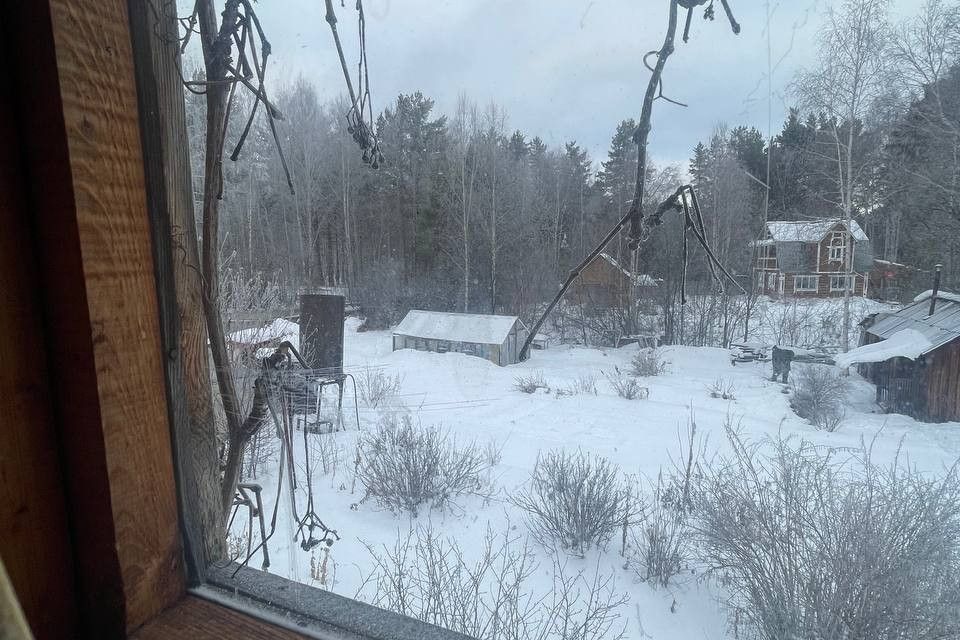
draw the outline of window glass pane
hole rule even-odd
[[[864,467],[861,443],[877,440],[870,463],[889,471],[901,444],[940,483],[960,441],[956,341],[933,342],[960,326],[935,327],[916,296],[933,287],[933,267],[942,260],[941,291],[960,286],[953,213],[930,207],[936,196],[905,178],[891,157],[944,186],[960,169],[947,147],[960,143],[960,110],[924,97],[936,87],[887,49],[863,57],[876,76],[900,69],[874,88],[850,123],[833,117],[847,75],[830,54],[843,50],[851,30],[785,2],[768,18],[760,3],[730,2],[490,4],[472,0],[431,5],[367,1],[332,4],[355,99],[349,96],[322,2],[293,11],[283,3],[240,3],[240,26],[256,10],[276,61],[259,89],[263,44],[256,29],[226,39],[233,71],[202,63],[201,38],[192,36],[182,69],[197,82],[184,96],[201,244],[217,251],[199,264],[223,322],[223,355],[216,335],[204,352],[218,456],[222,559],[482,637],[584,637],[710,637],[764,637],[768,620],[789,620],[790,633],[817,638],[836,629],[895,629],[906,620],[938,621],[954,608],[957,529],[938,528],[960,510],[950,496],[936,519],[899,500],[934,485]],[[225,148],[210,153],[205,128],[216,87],[202,78],[224,72]],[[884,533],[910,525],[936,538],[936,552],[902,545]],[[910,6],[888,19],[869,14],[877,42],[894,42],[891,24],[933,9]],[[858,586],[894,575],[868,608],[883,624],[862,620],[861,594],[837,575]],[[947,142],[917,128],[932,113],[949,120]],[[838,0],[832,6],[852,21],[859,6],[882,12],[881,2]],[[960,93],[960,72],[948,66],[937,75],[947,97]],[[852,178],[852,226],[836,204]],[[670,6],[678,12],[672,46],[661,51]],[[862,280],[854,296],[845,297],[847,260]],[[936,436],[915,437],[922,421],[949,422]],[[950,637],[956,627],[919,631],[901,637]],[[883,511],[863,498],[878,491],[896,507]],[[642,94],[653,97],[651,122],[641,122]],[[945,316],[955,296],[943,292],[935,304]],[[766,583],[756,566],[783,568]],[[853,138],[853,166],[839,156]],[[726,6],[744,31],[735,39]],[[819,43],[795,53],[787,42]],[[886,523],[892,512],[915,521]]]

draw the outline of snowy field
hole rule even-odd
[[[390,548],[413,527],[430,525],[436,534],[454,539],[465,553],[480,553],[487,528],[521,537],[526,535],[525,515],[506,499],[527,482],[540,452],[556,449],[581,450],[605,456],[628,473],[652,479],[678,455],[692,410],[699,434],[708,438],[708,450],[727,448],[724,422],[733,422],[748,441],[776,435],[795,436],[829,448],[855,447],[873,440],[876,462],[892,460],[901,444],[912,465],[936,474],[960,455],[960,424],[921,424],[906,416],[879,414],[873,402],[874,388],[853,374],[846,417],[836,432],[819,431],[792,413],[782,385],[770,381],[770,363],[731,364],[725,349],[666,346],[662,352],[669,365],[661,376],[641,379],[650,397],[631,401],[619,398],[601,373],[629,369],[637,346],[606,350],[566,345],[535,352],[523,363],[503,368],[481,359],[455,353],[392,352],[390,332],[357,332],[357,320],[348,319],[345,343],[345,368],[358,376],[367,368],[402,378],[399,394],[382,407],[359,406],[361,429],[370,430],[386,412],[409,413],[417,424],[441,426],[458,441],[502,444],[502,458],[493,470],[497,491],[491,499],[470,496],[444,511],[422,509],[417,519],[391,514],[371,499],[360,504],[364,489],[353,481],[357,436],[351,391],[345,395],[344,416],[347,431],[329,435],[309,434],[316,512],[340,537],[326,556],[322,546],[305,552],[294,539],[286,486],[281,493],[277,532],[269,542],[270,572],[352,597],[365,598],[364,579],[374,567],[368,545],[374,549]],[[618,610],[628,638],[659,640],[734,638],[715,587],[695,575],[678,578],[674,586],[654,588],[625,567],[617,538],[604,551],[592,550],[584,558],[562,557],[568,570],[610,573],[630,600]],[[278,447],[249,482],[262,483],[268,523],[277,491]],[[555,553],[532,541],[540,568],[531,579],[533,590],[550,591]],[[596,375],[597,394],[558,396],[555,389],[570,385],[583,375]],[[517,376],[541,373],[552,392],[522,393],[514,387]],[[298,507],[306,501],[303,477],[303,435],[297,431]],[[711,398],[707,387],[721,378],[734,388],[734,400]],[[245,537],[246,515],[237,515],[233,535]],[[330,467],[325,475],[320,468],[321,445]],[[260,568],[260,553],[251,558],[250,567]]]

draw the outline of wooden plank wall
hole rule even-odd
[[[960,340],[956,340],[934,352],[932,362],[927,372],[927,406],[929,418],[938,421],[949,421],[960,420]]]

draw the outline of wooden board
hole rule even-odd
[[[170,417],[173,427],[183,536],[187,553],[190,580],[199,583],[206,564],[220,559],[226,550],[221,530],[220,477],[211,391],[207,331],[202,308],[200,266],[196,234],[188,231],[196,229],[182,86],[178,68],[180,62],[177,36],[176,7],[174,0],[157,0],[152,4],[130,0],[131,33],[136,71],[146,185],[155,259],[161,335],[165,354]]]
[[[136,627],[178,599],[183,591],[182,561],[161,347],[132,53],[126,4],[123,0],[50,0],[50,13],[75,215],[75,241],[79,250],[87,325],[68,315],[64,320],[77,322],[74,347],[91,355],[94,371],[80,371],[65,381],[65,400],[97,405],[85,408],[82,419],[89,422],[97,413],[102,443],[86,430],[80,444],[95,461],[100,454],[108,478],[109,520],[103,523],[102,505],[81,493],[101,491],[99,468],[85,474],[85,462],[76,451],[69,482],[90,481],[87,487],[71,487],[78,536],[84,541],[84,577],[97,575],[97,560],[118,564],[121,594],[107,574],[98,585],[108,598],[122,597],[123,612],[104,610],[99,620],[108,626],[124,620],[128,630]],[[93,631],[97,631],[97,609],[104,606],[93,591],[82,605]],[[97,526],[112,529],[113,550],[96,539]],[[70,286],[70,274],[59,273],[65,281],[53,280],[52,287]],[[66,358],[57,363],[70,375]]]
[[[279,640],[302,640],[302,635],[273,626],[236,611],[194,596],[186,596],[173,607],[164,612],[133,635],[133,640],[172,640],[181,638],[193,640],[262,640],[267,638]]]
[[[20,161],[21,142],[11,83],[0,83],[0,191],[0,344],[0,559],[5,565],[29,623],[37,638],[75,638],[76,612],[74,605],[73,567],[59,459],[55,419],[50,400],[43,317],[39,294],[31,281],[38,268],[34,253],[24,171]]]

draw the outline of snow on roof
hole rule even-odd
[[[779,242],[819,242],[838,224],[845,226],[845,221],[838,219],[827,219],[823,220],[803,221],[772,221],[767,223],[767,228],[772,239]],[[869,239],[856,221],[851,221],[851,231],[856,241],[865,241]]]
[[[500,344],[504,342],[514,326],[520,319],[516,316],[473,314],[411,310],[397,327],[393,328],[393,334],[397,334],[420,338],[487,344]]]
[[[948,291],[940,290],[937,293],[938,300],[943,300],[956,303],[960,303],[960,294],[953,293]],[[916,302],[921,302],[929,299],[933,294],[933,290],[926,290],[915,297],[913,301]]]
[[[858,347],[846,353],[838,355],[835,359],[837,365],[841,367],[847,367],[853,364],[860,363],[882,362],[897,357],[903,357],[914,360],[930,350],[932,345],[929,339],[921,332],[910,328],[898,330],[887,339]]]
[[[912,304],[908,305],[896,312],[879,316],[876,322],[865,330],[869,333],[882,339],[888,339],[901,330],[906,329],[913,329],[924,335],[931,345],[924,353],[929,352],[960,337],[960,295],[942,291],[937,294],[938,302],[933,315],[929,315],[929,299],[932,292],[928,291],[918,296]]]
[[[265,326],[241,330],[230,333],[227,338],[229,342],[252,345],[275,341],[279,342],[285,340],[293,342],[295,346],[299,336],[299,324],[290,321],[283,318],[278,318]]]
[[[648,274],[633,274],[610,255],[606,253],[601,253],[598,255],[629,278],[631,278],[635,286],[654,287],[658,286],[657,280]]]
[[[892,267],[905,268],[911,268],[904,264],[881,259],[877,258],[874,258],[874,263],[881,265],[887,265]]]

